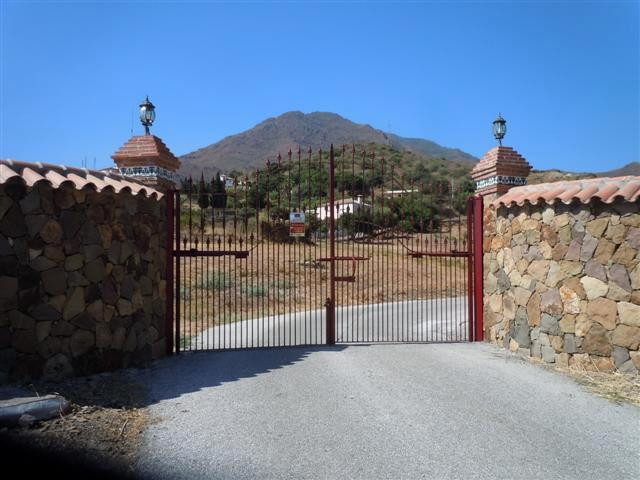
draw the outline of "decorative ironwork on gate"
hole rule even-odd
[[[168,258],[167,315],[175,334],[175,351],[365,342],[457,342],[482,338],[481,307],[482,199],[472,197],[453,181],[430,182],[407,176],[396,160],[352,147],[334,151],[333,145],[328,151],[291,151],[250,175],[222,179],[219,175],[211,179],[185,180],[181,189],[167,194],[169,222],[168,237],[172,246]],[[473,283],[480,286],[480,294],[474,295]]]

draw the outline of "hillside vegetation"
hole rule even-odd
[[[640,176],[640,162],[632,162],[617,169],[595,173],[589,172],[569,172],[555,169],[547,170],[533,170],[528,178],[528,184],[536,184],[561,181],[568,181],[582,179],[586,179],[602,177],[616,177],[632,175],[633,176]]]
[[[369,143],[356,145],[355,149],[344,146],[335,150],[336,200],[357,199],[371,206],[357,213],[350,212],[341,217],[338,226],[352,233],[360,232],[371,233],[373,229],[401,226],[404,231],[419,231],[430,223],[436,226],[441,218],[464,213],[468,196],[473,192],[474,185],[469,176],[470,166],[395,149],[389,146]],[[246,175],[238,171],[234,177],[236,186],[222,192],[217,178],[184,180],[182,187],[185,197],[191,195],[191,207],[207,218],[216,216],[209,206],[214,205],[230,218],[241,218],[245,221],[287,222],[291,211],[313,211],[329,202],[329,151],[322,151],[322,158],[317,151],[310,154],[297,152],[265,165],[258,174]],[[310,217],[308,228],[313,232],[327,227]],[[389,191],[399,192],[394,197]]]

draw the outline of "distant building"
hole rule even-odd
[[[370,205],[363,202],[361,194],[355,199],[352,198],[335,201],[335,209],[336,209],[334,218],[337,219],[346,213],[354,213],[359,211],[362,209],[371,207]],[[329,203],[325,203],[308,212],[316,215],[319,220],[324,220],[330,218],[330,213],[329,209],[330,207]]]
[[[233,177],[223,174],[221,174],[220,177],[223,182],[224,182],[225,188],[234,188],[235,186],[235,182]]]
[[[400,189],[402,190],[387,190],[382,193],[386,197],[402,197],[410,194],[419,192],[419,190],[417,189],[413,189],[409,190],[405,189]]]

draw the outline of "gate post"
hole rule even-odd
[[[174,225],[173,220],[176,173],[181,165],[180,160],[174,155],[160,138],[150,133],[149,127],[153,124],[155,107],[148,98],[140,104],[141,110],[141,122],[145,129],[145,134],[133,136],[111,156],[118,169],[120,175],[134,178],[141,183],[163,192],[165,196],[166,214],[166,231],[165,310],[166,355],[171,355],[174,347],[172,333],[174,319],[173,312],[173,279]]]
[[[330,148],[329,171],[329,176],[330,216],[329,234],[330,246],[330,296],[327,300],[326,331],[326,340],[328,345],[335,345],[335,193],[334,148],[332,143]]]
[[[483,287],[483,270],[482,265],[484,228],[488,233],[495,232],[495,209],[492,204],[498,197],[506,193],[512,186],[526,185],[531,167],[524,157],[511,147],[503,146],[502,141],[506,132],[506,121],[500,116],[493,123],[493,133],[499,144],[487,152],[471,171],[471,177],[476,183],[476,191],[477,197],[474,197],[474,257],[475,261],[474,270],[475,276],[476,340],[482,340],[484,332]],[[487,324],[489,336],[496,319],[492,312],[487,310]],[[487,205],[487,218],[484,218],[483,205]]]
[[[165,321],[166,351],[167,355],[173,355],[173,326],[174,322],[173,307],[173,262],[174,240],[173,224],[174,220],[174,200],[175,192],[172,188],[165,192],[166,208],[166,272],[165,279],[166,283],[165,287],[166,315]]]
[[[467,283],[468,287],[467,291],[468,313],[468,342],[474,342],[474,312],[475,300],[473,284],[474,278],[474,271],[473,267],[474,263],[474,220],[474,198],[470,196],[467,201],[467,208],[466,212],[467,218],[467,232],[468,243],[466,247],[467,253]]]
[[[473,197],[473,259],[474,281],[474,292],[475,326],[474,341],[483,341],[484,323],[483,280],[483,197],[478,195]]]
[[[175,264],[176,278],[174,287],[175,289],[175,326],[175,353],[180,354],[180,274],[180,226],[181,220],[180,216],[181,212],[180,199],[180,190],[174,190],[175,198],[174,208],[175,214],[175,242],[174,247],[177,251],[175,255]]]

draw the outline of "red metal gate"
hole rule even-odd
[[[333,145],[328,152],[289,152],[287,160],[268,161],[265,168],[249,176],[184,182],[183,189],[167,193],[168,234],[167,281],[167,325],[176,335],[168,344],[168,351],[224,349],[363,342],[454,342],[482,340],[482,198],[470,196],[453,181],[426,182],[406,177],[395,159],[352,148],[334,152]]]

